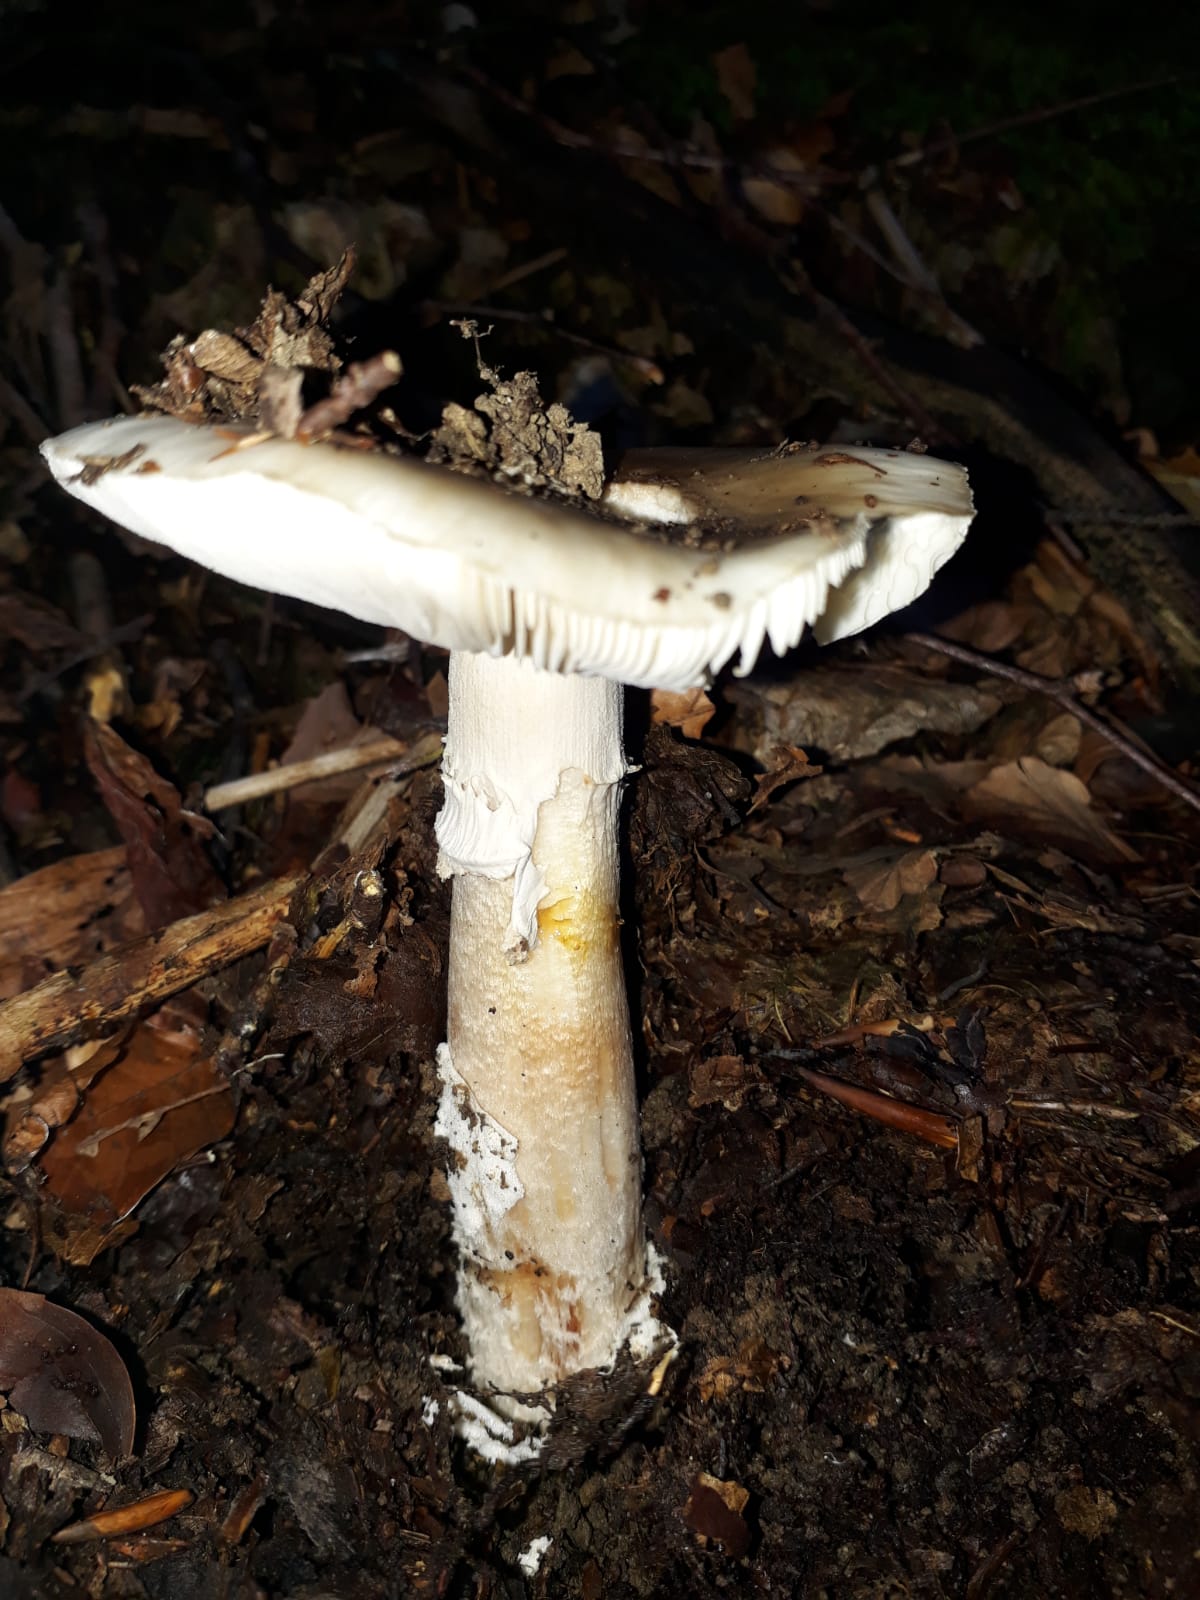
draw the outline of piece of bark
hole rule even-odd
[[[184,919],[155,934],[112,951],[80,970],[61,972],[0,1006],[0,1083],[14,1076],[24,1061],[91,1035],[189,986],[265,945],[277,923],[285,916],[291,896],[302,880],[295,877],[272,882],[215,908]]]

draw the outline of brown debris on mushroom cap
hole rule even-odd
[[[281,372],[335,374],[343,365],[328,327],[335,307],[354,268],[354,251],[348,249],[334,266],[314,276],[294,299],[269,289],[253,323],[230,334],[208,328],[193,339],[181,334],[171,341],[163,355],[165,376],[156,386],[134,386],[133,393],[148,410],[162,412],[188,422],[247,423],[258,428],[266,419],[263,411],[279,410]],[[291,385],[298,396],[298,380]]]
[[[544,404],[534,372],[522,371],[507,380],[483,361],[478,352],[478,331],[473,321],[456,323],[463,335],[476,341],[478,371],[487,388],[475,401],[473,411],[452,402],[444,408],[442,422],[433,435],[427,457],[430,462],[468,471],[481,471],[525,488],[552,488],[571,497],[598,500],[604,489],[604,463],[600,436],[585,424],[576,422],[562,403]]]

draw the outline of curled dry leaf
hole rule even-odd
[[[771,749],[769,769],[755,779],[755,795],[747,814],[751,814],[763,808],[778,789],[796,781],[805,780],[819,776],[825,770],[820,766],[810,763],[805,751],[799,747],[780,743]]]
[[[35,1089],[20,1083],[6,1098],[4,1105],[6,1120],[2,1150],[4,1169],[13,1174],[24,1171],[49,1140],[53,1130],[69,1120],[79,1104],[80,1088],[72,1073],[60,1064],[49,1068]]]
[[[136,1417],[133,1390],[126,1367],[110,1341],[81,1316],[34,1293],[0,1287],[0,1386],[8,1391],[9,1405],[23,1416],[33,1430],[96,1442],[116,1461],[132,1453]]]
[[[714,714],[715,706],[705,691],[699,687],[681,691],[656,689],[651,692],[651,719],[654,724],[679,728],[686,738],[698,739]]]
[[[1051,718],[1037,735],[1036,748],[1037,756],[1051,766],[1067,768],[1073,766],[1079,755],[1082,736],[1082,726],[1078,718],[1067,711]]]

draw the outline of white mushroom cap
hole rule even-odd
[[[604,502],[627,515],[670,524],[732,522],[745,528],[782,532],[818,512],[847,523],[865,514],[872,522],[865,559],[848,578],[833,587],[823,612],[809,620],[821,644],[848,637],[914,601],[963,542],[974,512],[965,469],[920,453],[869,448],[788,448],[769,455],[738,449],[690,448],[632,451],[620,463]]]
[[[962,469],[897,452],[794,452],[755,459],[748,452],[714,452],[703,471],[689,466],[674,489],[679,516],[668,518],[635,500],[651,484],[663,504],[665,452],[646,453],[607,494],[607,517],[555,500],[506,492],[491,483],[407,458],[327,443],[308,444],[151,415],[84,425],[41,446],[59,484],[116,522],[230,577],[392,627],[450,649],[524,656],[543,669],[609,677],[631,685],[679,689],[695,685],[739,654],[739,672],[749,671],[766,638],[782,654],[825,614],[832,616],[831,639],[853,631],[917,594],[967,530],[971,505]],[[854,588],[854,574],[880,545],[889,557],[882,602]],[[889,542],[913,521],[923,529],[914,554]],[[654,534],[615,519],[622,515],[660,523]],[[871,538],[872,523],[884,518],[885,539]],[[683,525],[684,541],[662,525]],[[700,516],[683,512],[687,494]]]

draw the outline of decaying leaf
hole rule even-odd
[[[86,644],[84,637],[62,612],[42,599],[15,591],[10,591],[0,596],[0,639],[14,639],[32,655],[42,657],[59,651],[74,653],[84,648]]]
[[[600,434],[575,420],[562,404],[543,402],[534,373],[518,372],[506,380],[480,360],[478,370],[488,389],[476,399],[473,411],[452,403],[445,408],[441,425],[432,433],[429,460],[461,466],[470,463],[518,475],[529,484],[554,484],[559,491],[572,491],[587,499],[597,499],[603,490],[604,474]],[[455,323],[467,338],[479,335],[473,321]]]
[[[903,896],[921,894],[938,876],[936,853],[932,849],[916,848],[880,860],[846,868],[843,875],[867,910],[886,912],[895,910]]]
[[[809,762],[806,752],[798,747],[780,743],[770,752],[771,760],[767,770],[755,779],[755,796],[748,810],[748,815],[762,809],[777,790],[793,782],[818,777],[825,769]]]
[[[763,1075],[757,1067],[744,1061],[740,1056],[724,1055],[699,1060],[692,1067],[689,1076],[689,1106],[695,1109],[712,1104],[722,1104],[727,1110],[734,1111],[739,1108],[748,1090],[763,1081]]]
[[[58,1132],[40,1160],[48,1191],[60,1204],[62,1215],[47,1219],[47,1229],[72,1265],[86,1265],[111,1241],[111,1232],[159,1182],[196,1153],[230,1133],[235,1111],[228,1081],[202,1053],[198,1032],[190,1026],[174,1026],[160,1014],[141,1024],[119,1050],[115,1060],[91,1083],[77,1116]]]
[[[742,1515],[749,1501],[749,1492],[735,1481],[721,1480],[705,1472],[700,1472],[692,1479],[688,1501],[681,1512],[684,1520],[702,1542],[716,1544],[730,1557],[738,1559],[746,1553],[750,1544],[750,1531]]]
[[[679,728],[686,738],[699,739],[715,712],[715,706],[705,691],[699,687],[681,691],[656,689],[651,692],[651,719],[654,724]]]
[[[209,329],[190,339],[180,334],[162,356],[166,374],[159,384],[149,388],[137,386],[134,392],[145,407],[192,421],[260,422],[263,381],[272,369],[303,369],[325,374],[335,373],[341,366],[327,325],[354,267],[354,252],[348,248],[334,267],[315,275],[293,300],[273,289],[266,294],[255,322],[230,334]]]
[[[212,836],[212,823],[184,811],[178,791],[110,727],[92,721],[85,727],[84,753],[105,804],[124,839],[135,892],[149,927],[157,929],[215,904],[224,898],[224,889],[202,846],[201,836]]]
[[[701,1400],[706,1403],[723,1400],[737,1389],[747,1393],[764,1393],[767,1384],[781,1369],[786,1370],[792,1366],[789,1358],[759,1338],[752,1338],[745,1341],[734,1356],[715,1356],[708,1361],[697,1379],[697,1387]]]
[[[785,227],[795,227],[802,219],[804,208],[804,194],[796,179],[808,166],[799,153],[784,144],[765,150],[759,160],[760,170],[749,174],[742,181],[742,190],[748,203],[768,222]],[[772,172],[778,172],[779,178],[772,177]]]
[[[1106,861],[1137,861],[1139,855],[1100,820],[1091,808],[1089,792],[1081,780],[1072,773],[1052,766],[1031,755],[997,767],[969,789],[964,798],[972,815],[995,824],[1015,821],[1033,831]]]
[[[60,1434],[97,1443],[116,1461],[132,1453],[136,1417],[133,1390],[126,1367],[111,1342],[80,1315],[35,1293],[0,1287],[0,1386],[7,1390],[11,1407],[22,1415],[34,1431]]]
[[[744,42],[738,42],[714,53],[712,59],[720,91],[725,98],[735,120],[743,121],[754,117],[757,76],[755,64],[749,50]]]

